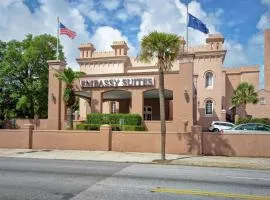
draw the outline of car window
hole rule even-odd
[[[256,130],[261,131],[270,131],[270,127],[263,125],[260,124],[256,126]]]
[[[242,124],[244,125],[239,125],[239,126],[234,129],[236,130],[255,130],[256,126],[255,128],[255,125],[251,124]]]
[[[222,123],[222,126],[233,127],[233,125],[231,124],[226,123]]]

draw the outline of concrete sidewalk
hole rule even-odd
[[[261,169],[270,170],[270,158],[261,158],[239,157],[212,156],[204,156],[184,155],[166,154],[166,162],[159,161],[160,157],[160,153],[148,153],[126,152],[99,151],[91,151],[69,150],[42,150],[20,149],[0,149],[0,157],[23,158],[53,159],[76,160],[101,161],[123,162],[144,163],[160,163],[178,165],[206,166],[211,167],[223,167],[257,169]]]

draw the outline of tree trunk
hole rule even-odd
[[[68,130],[72,130],[73,128],[73,123],[72,108],[71,107],[67,107],[67,128]]]
[[[166,137],[166,130],[165,113],[165,102],[164,85],[164,73],[162,69],[159,69],[159,94],[160,112],[160,116],[161,134],[161,160],[165,160],[166,159],[165,155]]]

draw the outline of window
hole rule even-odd
[[[207,72],[205,75],[205,87],[208,88],[213,88],[213,73],[211,72]]]
[[[144,120],[152,120],[152,107],[150,106],[144,106]]]
[[[259,100],[260,105],[265,105],[266,103],[266,99],[264,97],[260,97]]]
[[[205,114],[208,115],[212,115],[213,113],[213,101],[211,100],[207,100],[205,104]]]
[[[114,114],[116,113],[116,101],[112,101],[111,104],[111,113]]]

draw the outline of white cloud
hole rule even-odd
[[[265,13],[261,16],[260,20],[257,25],[257,28],[262,30],[265,29],[270,28],[270,9],[269,11]]]
[[[135,55],[135,50],[133,46],[129,43],[128,38],[123,35],[120,31],[114,28],[108,26],[104,26],[98,28],[95,33],[91,39],[97,51],[102,51],[107,50],[105,51],[110,51],[112,50],[111,46],[113,43],[113,41],[119,41],[123,40],[126,41],[129,47],[129,54],[131,54]]]
[[[88,17],[93,23],[97,24],[101,22],[106,20],[106,17],[104,12],[97,12],[94,8],[94,2],[91,0],[79,0],[78,2],[74,3],[71,4],[72,7],[77,8],[80,12],[82,14]]]
[[[128,17],[127,13],[123,10],[121,10],[117,12],[116,17],[122,21],[125,22],[127,21]]]
[[[124,0],[124,6],[127,11],[128,15],[131,16],[140,16],[143,10],[144,4],[144,0]]]
[[[261,3],[265,5],[270,5],[270,0],[261,0]]]
[[[73,40],[64,35],[60,37],[61,44],[64,46],[64,52],[69,66],[75,69],[80,69],[75,59],[79,56],[79,52],[78,48],[80,44],[93,41],[96,44],[97,50],[104,50],[111,44],[113,40],[128,40],[119,30],[108,27],[101,27],[97,29],[93,37],[90,37],[85,24],[84,18],[82,14],[89,11],[94,11],[92,1],[82,0],[73,5],[64,0],[40,0],[41,6],[35,13],[31,13],[27,6],[23,2],[23,0],[6,0],[4,1],[0,1],[0,39],[4,41],[8,41],[12,39],[21,40],[25,38],[25,35],[30,33],[36,35],[47,33],[56,36],[57,28],[57,16],[59,16],[61,22],[69,28],[77,33],[77,37]],[[129,43],[130,52],[134,54],[134,47]]]
[[[232,40],[228,40],[226,41],[225,41],[224,45],[227,50],[227,54],[226,56],[224,65],[227,67],[235,67],[241,65],[250,65],[248,57],[245,52],[244,53],[243,47],[239,42]]]
[[[118,8],[120,4],[120,1],[118,0],[102,0],[101,2],[102,4],[106,9],[112,11],[110,10],[114,10]]]

